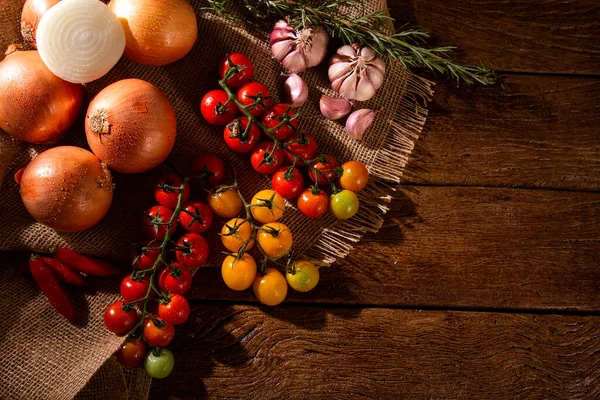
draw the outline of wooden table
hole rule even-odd
[[[505,87],[460,86],[438,79],[428,121],[380,234],[367,236],[348,259],[323,272],[321,284],[310,294],[291,293],[285,304],[275,308],[257,306],[250,293],[235,295],[220,282],[217,271],[205,271],[206,282],[196,277],[192,321],[181,330],[172,348],[176,358],[176,370],[168,380],[153,382],[152,399],[183,398],[303,399],[314,398],[543,398],[588,399],[600,397],[600,73],[600,3],[596,0],[454,0],[390,0],[395,18],[428,28],[440,43],[451,42],[461,50],[456,56],[470,64],[489,59],[503,78]]]

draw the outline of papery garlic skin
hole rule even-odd
[[[36,40],[39,54],[50,71],[62,79],[72,83],[87,83],[98,79],[106,74],[120,60],[125,48],[125,35],[123,27],[115,14],[103,2],[96,0],[62,0],[45,13],[39,23],[36,34]]]
[[[320,100],[320,110],[323,116],[331,120],[337,120],[342,118],[349,114],[352,108],[352,104],[347,100],[343,98],[336,98],[323,95]]]
[[[293,108],[299,107],[307,101],[309,92],[307,85],[304,82],[299,75],[293,73],[288,77],[284,83],[284,89],[289,103]]]
[[[377,112],[369,109],[362,109],[354,112],[349,116],[346,122],[345,126],[345,130],[351,138],[361,140],[365,132],[373,123]]]
[[[283,67],[289,71],[295,73],[301,72],[322,62],[326,56],[329,37],[326,31],[320,27],[297,30],[292,27],[284,20],[280,20],[276,24],[270,36],[272,54],[275,59],[282,63]]]
[[[375,51],[367,47],[363,47],[356,43],[349,45],[345,45],[337,50],[337,54],[332,57],[328,73],[334,91],[338,92],[342,97],[359,101],[364,101],[369,100],[382,85],[386,68],[385,62],[379,57]]]

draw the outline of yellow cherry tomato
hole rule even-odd
[[[232,218],[238,216],[243,206],[240,196],[234,188],[230,188],[225,191],[219,193],[218,189],[226,185],[220,185],[214,190],[210,192],[207,198],[207,203],[213,212],[220,217],[225,218]]]
[[[263,304],[273,306],[280,304],[285,298],[287,294],[287,288],[288,286],[285,278],[281,272],[274,268],[267,268],[265,276],[257,275],[252,285],[253,286],[253,290],[258,300]]]
[[[252,256],[248,254],[245,254],[241,259],[237,259],[231,256],[227,256],[223,262],[222,265],[221,271],[223,279],[226,285],[233,290],[240,291],[244,290],[252,286],[257,274],[257,266],[255,261]]]
[[[249,243],[244,250],[250,250],[254,245],[254,240],[251,240],[252,234],[252,226],[248,221],[241,218],[234,218],[227,222],[223,227],[221,231],[221,241],[226,249],[233,253],[237,253],[240,248],[246,243]]]
[[[255,195],[252,199],[251,205],[251,210],[252,214],[256,220],[262,223],[266,223],[278,221],[283,216],[285,205],[283,198],[278,193],[273,190],[262,190]]]
[[[290,287],[295,290],[301,292],[307,292],[313,289],[317,285],[320,276],[318,268],[311,262],[305,260],[295,261],[292,267],[288,268],[286,275],[286,279]]]
[[[291,250],[293,241],[292,237],[292,233],[286,225],[278,222],[264,224],[259,230],[257,236],[258,244],[266,256],[273,258],[278,258],[287,253]]]
[[[369,173],[365,165],[359,162],[355,161],[350,161],[343,164],[342,167],[343,171],[342,175],[339,179],[340,186],[344,189],[349,190],[355,192],[362,190],[367,185],[369,178]]]

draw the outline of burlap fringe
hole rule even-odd
[[[406,91],[401,99],[394,119],[390,121],[390,133],[371,169],[371,173],[384,181],[374,183],[359,193],[360,207],[357,215],[349,221],[339,221],[330,228],[325,228],[316,244],[305,252],[305,257],[322,266],[329,266],[337,260],[345,258],[352,250],[355,243],[359,242],[364,234],[368,232],[376,232],[383,226],[383,217],[389,209],[385,204],[391,201],[394,188],[384,182],[400,183],[403,171],[425,124],[427,113],[426,104],[433,97],[432,82],[411,74],[407,84]]]

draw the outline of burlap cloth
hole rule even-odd
[[[0,337],[3,346],[0,352],[0,397],[8,399],[64,399],[76,397],[91,399],[146,399],[151,381],[141,369],[123,371],[111,355],[122,340],[104,329],[102,319],[104,307],[118,297],[118,279],[96,280],[86,289],[68,290],[81,316],[79,327],[71,326],[55,312],[30,278],[6,266],[0,269]],[[179,62],[160,68],[143,67],[123,59],[107,76],[86,86],[87,101],[108,84],[120,79],[136,77],[149,81],[164,91],[174,106],[178,121],[178,136],[170,161],[183,168],[199,153],[215,153],[230,161],[239,172],[243,192],[248,196],[271,185],[268,179],[253,172],[249,166],[248,155],[236,155],[223,144],[221,129],[207,126],[197,108],[204,93],[217,87],[216,64],[225,52],[239,51],[249,55],[255,64],[255,77],[277,93],[282,86],[281,68],[271,57],[268,42],[268,25],[261,28],[237,22],[232,24],[200,11],[202,2],[191,1],[198,14],[199,38],[191,53]],[[365,163],[374,177],[383,181],[398,182],[425,120],[426,110],[419,105],[419,99],[431,96],[430,84],[408,72],[396,63],[388,66],[384,85],[373,99],[362,106],[381,111],[362,142],[353,141],[344,133],[342,124],[327,120],[320,115],[318,105],[321,94],[332,94],[324,65],[301,74],[310,89],[309,102],[301,108],[302,117],[300,127],[316,137],[321,151],[332,154],[341,160],[355,159]],[[79,233],[67,234],[55,232],[35,222],[22,205],[13,174],[48,146],[19,143],[0,131],[0,250],[46,251],[50,245],[67,246],[83,253],[118,260],[126,260],[130,243],[140,238],[139,223],[141,212],[154,201],[151,190],[153,175],[114,175],[116,189],[111,211],[96,227]],[[330,216],[314,221],[301,216],[295,209],[288,209],[284,221],[294,232],[295,252],[329,264],[346,255],[365,232],[379,230],[389,194],[373,185],[360,193],[361,207],[359,214],[349,222],[339,222]],[[23,0],[0,0],[0,52],[12,43],[20,42],[19,21]],[[82,116],[60,144],[86,147]],[[386,0],[368,0],[366,12],[386,8]],[[218,253],[209,263],[220,265]],[[211,248],[220,249],[216,242]]]

